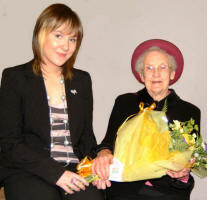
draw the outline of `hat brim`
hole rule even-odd
[[[177,65],[177,70],[176,68],[175,76],[173,80],[171,80],[169,84],[171,85],[177,81],[180,77],[182,73],[184,65],[184,61],[183,56],[180,50],[175,45],[168,41],[159,39],[152,39],[144,42],[137,46],[133,53],[132,57],[131,62],[132,71],[134,75],[139,82],[143,83],[139,74],[135,69],[136,62],[138,59],[147,49],[151,47],[156,46],[165,51],[170,55],[174,57]]]

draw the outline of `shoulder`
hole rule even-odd
[[[73,68],[72,73],[73,73],[74,79],[82,79],[80,78],[85,79],[86,79],[90,78],[90,74],[86,71],[75,68]]]
[[[85,90],[92,87],[92,82],[90,74],[87,72],[79,69],[73,68],[72,73],[73,73],[73,77],[70,83],[72,87],[76,87],[80,86],[79,87],[84,89]]]
[[[2,75],[3,76],[7,75],[5,76],[11,76],[15,74],[21,74],[23,70],[23,69],[22,65],[18,65],[20,66],[9,67],[4,69]]]
[[[2,79],[6,77],[10,77],[16,79],[19,77],[23,76],[27,68],[30,68],[31,71],[32,67],[32,63],[31,61],[20,65],[19,65],[11,67],[8,67],[3,70],[2,75]]]
[[[195,105],[189,102],[177,97],[175,101],[172,105],[167,108],[169,108],[167,112],[168,116],[170,121],[174,120],[185,121],[190,120],[190,118],[192,118],[197,122],[195,123],[200,124],[201,112],[199,108]]]
[[[143,100],[144,97],[145,99],[145,89],[146,88],[142,89],[137,92],[132,92],[119,95],[116,99],[118,101],[126,101],[139,103],[142,99]]]
[[[3,71],[1,79],[1,84],[0,89],[1,87],[1,92],[3,95],[4,91],[8,96],[8,92],[10,93],[15,92],[15,94],[21,94],[25,92],[26,91],[25,88],[28,84],[28,80],[25,75],[28,74],[32,74],[30,75],[34,76],[32,69],[32,63],[30,60],[30,62],[12,67],[5,68]]]
[[[132,108],[133,109],[138,107],[139,103],[139,99],[137,93],[124,93],[126,94],[122,94],[116,97],[115,101],[115,105],[119,107],[121,106],[124,109],[128,109]]]
[[[116,100],[122,100],[120,101],[129,100],[134,100],[138,98],[138,97],[137,93],[123,93],[125,94],[121,94],[116,97]]]
[[[200,114],[201,111],[200,110],[197,106],[187,101],[180,99],[179,99],[178,103],[180,108],[182,108],[186,110],[186,111],[193,112]]]
[[[177,95],[173,89],[171,89],[171,94],[170,94],[168,99],[169,107],[170,108],[176,112],[180,113],[180,115],[187,116],[187,115],[196,114],[200,115],[200,109],[195,105],[187,101],[182,99]]]

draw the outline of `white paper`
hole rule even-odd
[[[124,166],[124,164],[120,162],[117,158],[113,158],[113,164],[110,165],[110,173],[109,180],[118,182],[122,182],[122,174]]]

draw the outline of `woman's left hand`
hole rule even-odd
[[[80,189],[85,190],[85,186],[89,186],[89,183],[82,177],[68,170],[66,170],[61,176],[56,183],[56,185],[60,187],[66,191],[67,193],[72,194],[75,192],[73,191],[80,191]]]
[[[182,178],[184,178],[189,176],[191,169],[190,171],[190,167],[186,167],[181,170],[179,171],[173,171],[171,170],[167,171],[167,173],[170,177],[175,178],[179,178],[177,179]],[[190,166],[195,162],[195,158],[194,158],[190,160],[188,164]]]
[[[182,170],[178,171],[173,171],[171,170],[167,171],[167,174],[172,178],[183,178],[189,176],[190,170],[190,168],[183,168]]]

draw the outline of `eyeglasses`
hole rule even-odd
[[[150,72],[154,72],[155,70],[159,70],[157,71],[162,72],[163,70],[163,72],[169,69],[169,66],[164,64],[161,64],[161,65],[154,67],[156,66],[150,65],[146,65],[144,68],[144,70]]]

